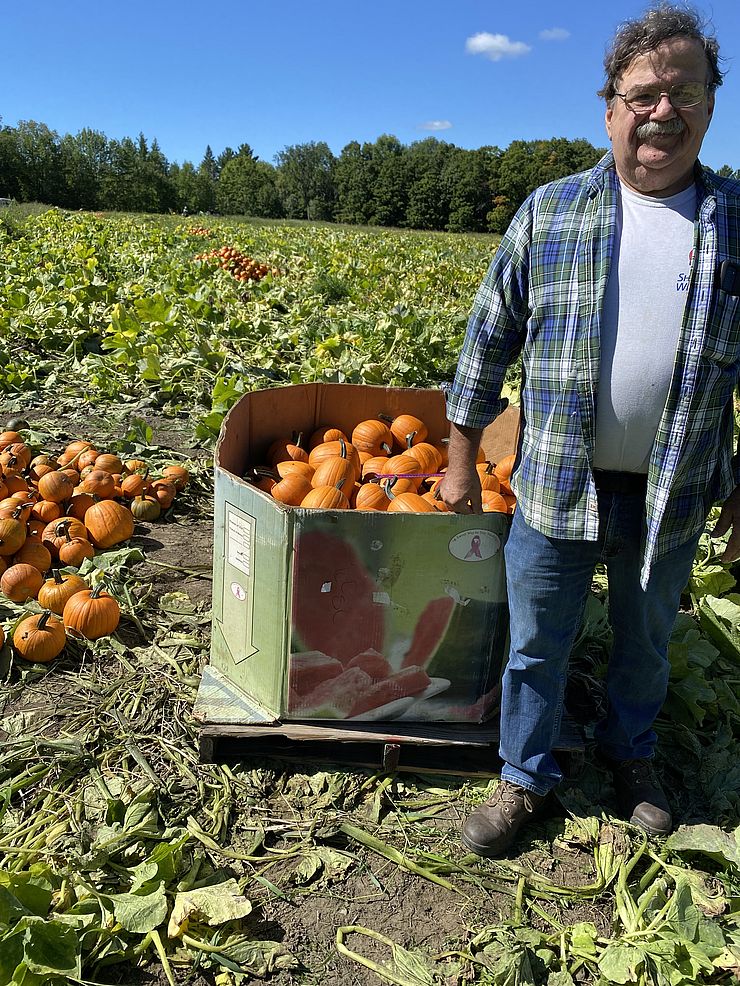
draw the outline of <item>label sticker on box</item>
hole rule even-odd
[[[459,533],[452,538],[449,543],[449,550],[452,555],[459,560],[467,562],[477,562],[489,559],[499,552],[501,545],[501,539],[497,534],[480,528]]]
[[[244,573],[247,577],[251,577],[251,570],[254,536],[254,524],[251,518],[227,509],[226,524],[226,558],[228,563],[235,568]]]
[[[247,597],[246,590],[237,582],[231,582],[231,590],[234,597],[240,601],[244,601]]]

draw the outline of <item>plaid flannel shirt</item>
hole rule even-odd
[[[596,540],[598,535],[597,495],[592,471],[599,372],[600,323],[615,235],[618,183],[611,151],[592,169],[540,187],[521,206],[505,235],[475,299],[455,377],[447,395],[448,420],[460,425],[483,428],[507,406],[500,393],[506,369],[522,352],[522,430],[513,486],[526,521],[548,537]],[[646,500],[647,523],[641,580],[646,585],[652,563],[699,532],[713,503],[725,499],[740,481],[737,457],[733,457],[733,398],[740,368],[740,299],[719,289],[716,276],[722,260],[740,261],[740,182],[718,176],[696,164],[698,192],[691,273],[671,384],[650,456]],[[650,332],[650,311],[645,309],[645,331]]]

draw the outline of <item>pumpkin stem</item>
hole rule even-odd
[[[385,451],[385,453],[389,456],[391,455],[391,451],[392,451],[391,447],[386,443],[381,443],[380,448]]]
[[[411,449],[413,446],[413,441],[416,435],[417,435],[417,431],[413,431],[405,435],[405,439],[408,449]]]
[[[378,418],[383,421],[389,423],[387,424],[392,424],[394,418],[383,413],[379,412],[378,414]]]
[[[381,485],[385,492],[389,500],[395,500],[395,495],[392,488],[396,483],[399,477],[393,477],[392,479],[388,479],[384,481]]]
[[[51,615],[52,615],[50,610],[45,610],[40,617],[37,625],[37,629],[42,630],[46,627],[46,624]]]
[[[348,458],[347,453],[347,449],[346,442],[341,438],[339,439],[340,447],[340,457],[346,459]]]
[[[105,591],[105,587],[102,582],[96,586],[92,589],[90,598],[96,599]]]
[[[64,583],[64,579],[61,576],[60,570],[54,567],[53,572],[54,577],[56,585],[61,585]]]

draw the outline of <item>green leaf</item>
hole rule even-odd
[[[4,923],[4,907],[6,906],[12,910],[17,904],[26,913],[43,917],[47,915],[51,903],[53,892],[52,884],[43,871],[39,872],[12,873],[0,871],[0,926]]]
[[[696,569],[690,580],[690,590],[694,596],[699,597],[713,596],[718,597],[735,586],[736,580],[726,569],[718,565],[711,565]]]
[[[609,983],[625,984],[638,981],[637,977],[644,963],[644,954],[640,948],[626,944],[612,943],[607,946],[598,962],[598,966],[601,973]]]
[[[23,932],[15,931],[0,938],[0,983],[11,983],[15,971],[20,965],[23,959]]]
[[[725,832],[717,826],[706,824],[699,824],[688,826],[682,826],[678,829],[666,840],[665,848],[675,853],[699,853],[719,862],[740,869],[740,846],[738,842],[738,830],[731,834]]]
[[[157,928],[166,920],[168,907],[163,881],[155,889],[146,894],[134,893],[124,893],[107,896],[112,903],[114,916],[124,929],[135,934],[144,935]]]
[[[128,830],[139,828],[152,818],[153,812],[156,818],[156,812],[153,807],[154,793],[152,786],[147,786],[144,790],[140,791],[132,800],[127,807],[123,821],[123,829]]]
[[[719,598],[712,595],[706,597],[705,602],[719,618],[727,623],[736,630],[740,627],[740,605],[738,605],[736,596]]]
[[[30,972],[42,975],[63,975],[81,977],[81,963],[79,951],[79,941],[75,929],[55,922],[36,917],[28,917],[21,920],[17,927],[19,931],[23,930],[23,956],[25,964]]]

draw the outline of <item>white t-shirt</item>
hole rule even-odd
[[[650,453],[668,393],[688,290],[693,243],[696,196],[695,184],[675,195],[664,198],[642,195],[620,183],[621,192],[614,249],[605,295],[601,335],[594,466],[599,469],[647,473]]]

